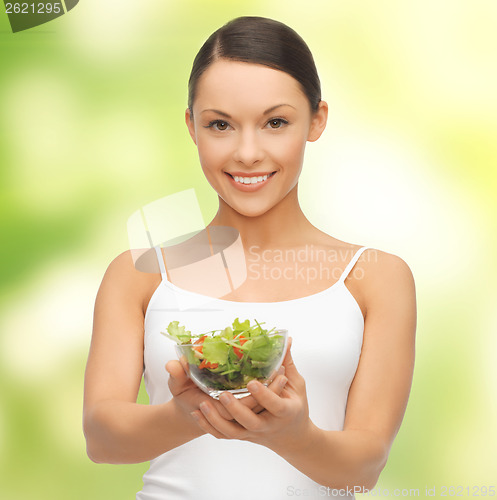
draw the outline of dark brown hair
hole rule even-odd
[[[321,93],[320,82],[312,54],[304,41],[294,30],[282,23],[268,18],[251,16],[246,16],[233,19],[213,33],[202,46],[194,60],[188,84],[188,106],[193,117],[193,105],[198,80],[205,70],[215,61],[222,58],[237,61],[260,64],[285,72],[297,80],[308,99],[312,110],[316,111],[321,100]]]

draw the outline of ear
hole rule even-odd
[[[185,120],[191,137],[195,144],[196,146],[196,138],[194,121],[193,116],[193,115],[188,107],[185,112]]]
[[[310,142],[314,142],[320,137],[326,127],[328,115],[328,106],[326,102],[321,100],[319,104],[318,109],[314,112],[311,120],[311,124],[307,140]]]

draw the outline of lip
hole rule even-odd
[[[234,171],[236,172],[224,172],[231,176],[252,177],[257,177],[261,176],[268,175],[274,172],[275,171],[265,172],[253,172],[247,173],[239,171]]]
[[[267,185],[276,174],[277,170],[273,172],[252,172],[249,174],[245,174],[241,172],[236,172],[230,173],[224,172],[231,183],[235,188],[243,192],[253,192],[257,191]],[[258,182],[254,184],[243,184],[239,182],[236,182],[232,176],[251,177],[255,177],[269,175],[273,174],[264,181]]]

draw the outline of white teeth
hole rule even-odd
[[[233,176],[233,177],[236,183],[237,182],[244,184],[253,184],[266,181],[271,175],[272,174],[267,174],[263,176],[245,177],[237,176]]]

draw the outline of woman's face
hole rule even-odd
[[[286,73],[261,65],[220,59],[207,68],[198,81],[192,116],[187,108],[186,120],[190,133],[198,149],[201,166],[208,181],[222,199],[231,207],[242,215],[251,216],[261,215],[276,205],[296,187],[302,166],[306,141],[314,141],[320,136],[326,124],[327,106],[322,100],[319,111],[312,113],[309,102],[296,80]]]

